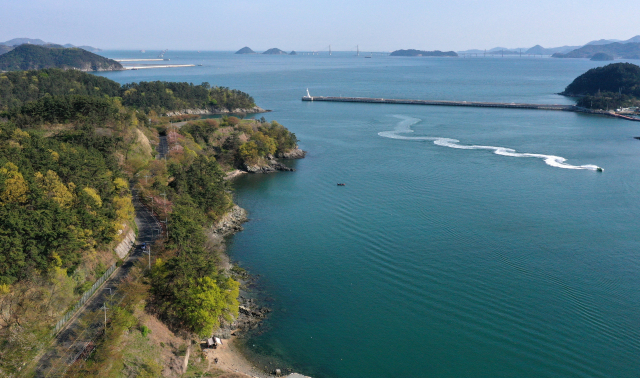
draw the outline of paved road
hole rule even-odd
[[[70,362],[84,349],[88,342],[94,338],[104,329],[104,316],[102,312],[90,319],[88,324],[81,320],[83,316],[101,309],[104,303],[113,300],[117,301],[121,296],[116,289],[121,280],[129,274],[136,261],[141,257],[146,257],[143,261],[147,262],[147,257],[138,246],[144,242],[152,244],[158,236],[159,223],[152,215],[145,206],[140,203],[135,189],[132,193],[136,215],[135,220],[139,232],[134,249],[125,260],[120,268],[115,271],[109,280],[104,283],[102,289],[98,289],[94,295],[78,313],[76,317],[70,320],[66,328],[56,336],[52,344],[37,363],[36,372],[36,377],[62,377]],[[111,293],[107,288],[112,288]]]
[[[168,148],[167,137],[165,136],[160,136],[159,139],[160,139],[158,148],[158,152],[159,154],[157,158],[160,159],[165,158],[168,153]]]

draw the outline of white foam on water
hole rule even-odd
[[[518,153],[514,149],[503,147],[475,145],[465,145],[457,144],[461,141],[455,139],[440,137],[414,137],[399,135],[413,133],[411,126],[421,121],[420,119],[399,115],[393,115],[401,120],[393,131],[378,132],[380,136],[393,139],[408,140],[415,140],[432,141],[435,145],[459,149],[470,150],[482,149],[487,150],[491,150],[498,155],[514,157],[527,157],[543,159],[547,165],[559,168],[570,169],[580,169],[596,171],[599,167],[591,164],[578,166],[565,163],[567,159],[559,156],[527,153]]]

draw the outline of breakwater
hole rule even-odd
[[[393,99],[375,98],[347,97],[303,96],[302,101],[348,102],[375,103],[394,104],[425,105],[440,106],[454,106],[477,107],[506,108],[531,109],[570,111],[577,111],[578,107],[571,105],[537,104],[519,103],[474,102],[470,101],[454,101],[432,100]]]
[[[357,103],[405,104],[410,105],[452,106],[467,107],[502,108],[527,109],[545,110],[566,111],[583,113],[600,115],[633,121],[640,122],[640,118],[636,118],[612,112],[600,110],[593,110],[571,105],[543,104],[519,103],[478,102],[470,101],[421,100],[403,99],[368,98],[358,97],[340,97],[318,96],[303,96],[302,101],[344,102]]]

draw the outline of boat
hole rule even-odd
[[[596,171],[600,172],[602,172],[605,170],[601,167],[598,167],[597,166]]]
[[[344,183],[338,183],[337,186],[346,186],[346,184]]]
[[[203,64],[198,64],[198,66],[203,66]]]

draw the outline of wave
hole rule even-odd
[[[559,156],[528,153],[518,153],[514,149],[503,147],[476,145],[465,145],[457,144],[461,141],[455,139],[440,137],[412,137],[399,134],[404,134],[413,133],[411,126],[421,121],[421,119],[398,115],[393,116],[401,120],[393,131],[378,132],[380,136],[393,139],[408,140],[415,140],[432,141],[435,145],[459,149],[470,150],[480,149],[491,150],[498,155],[514,157],[527,157],[543,159],[546,164],[554,167],[568,169],[579,169],[596,171],[604,170],[596,165],[580,165],[578,166],[565,163],[567,159]]]

